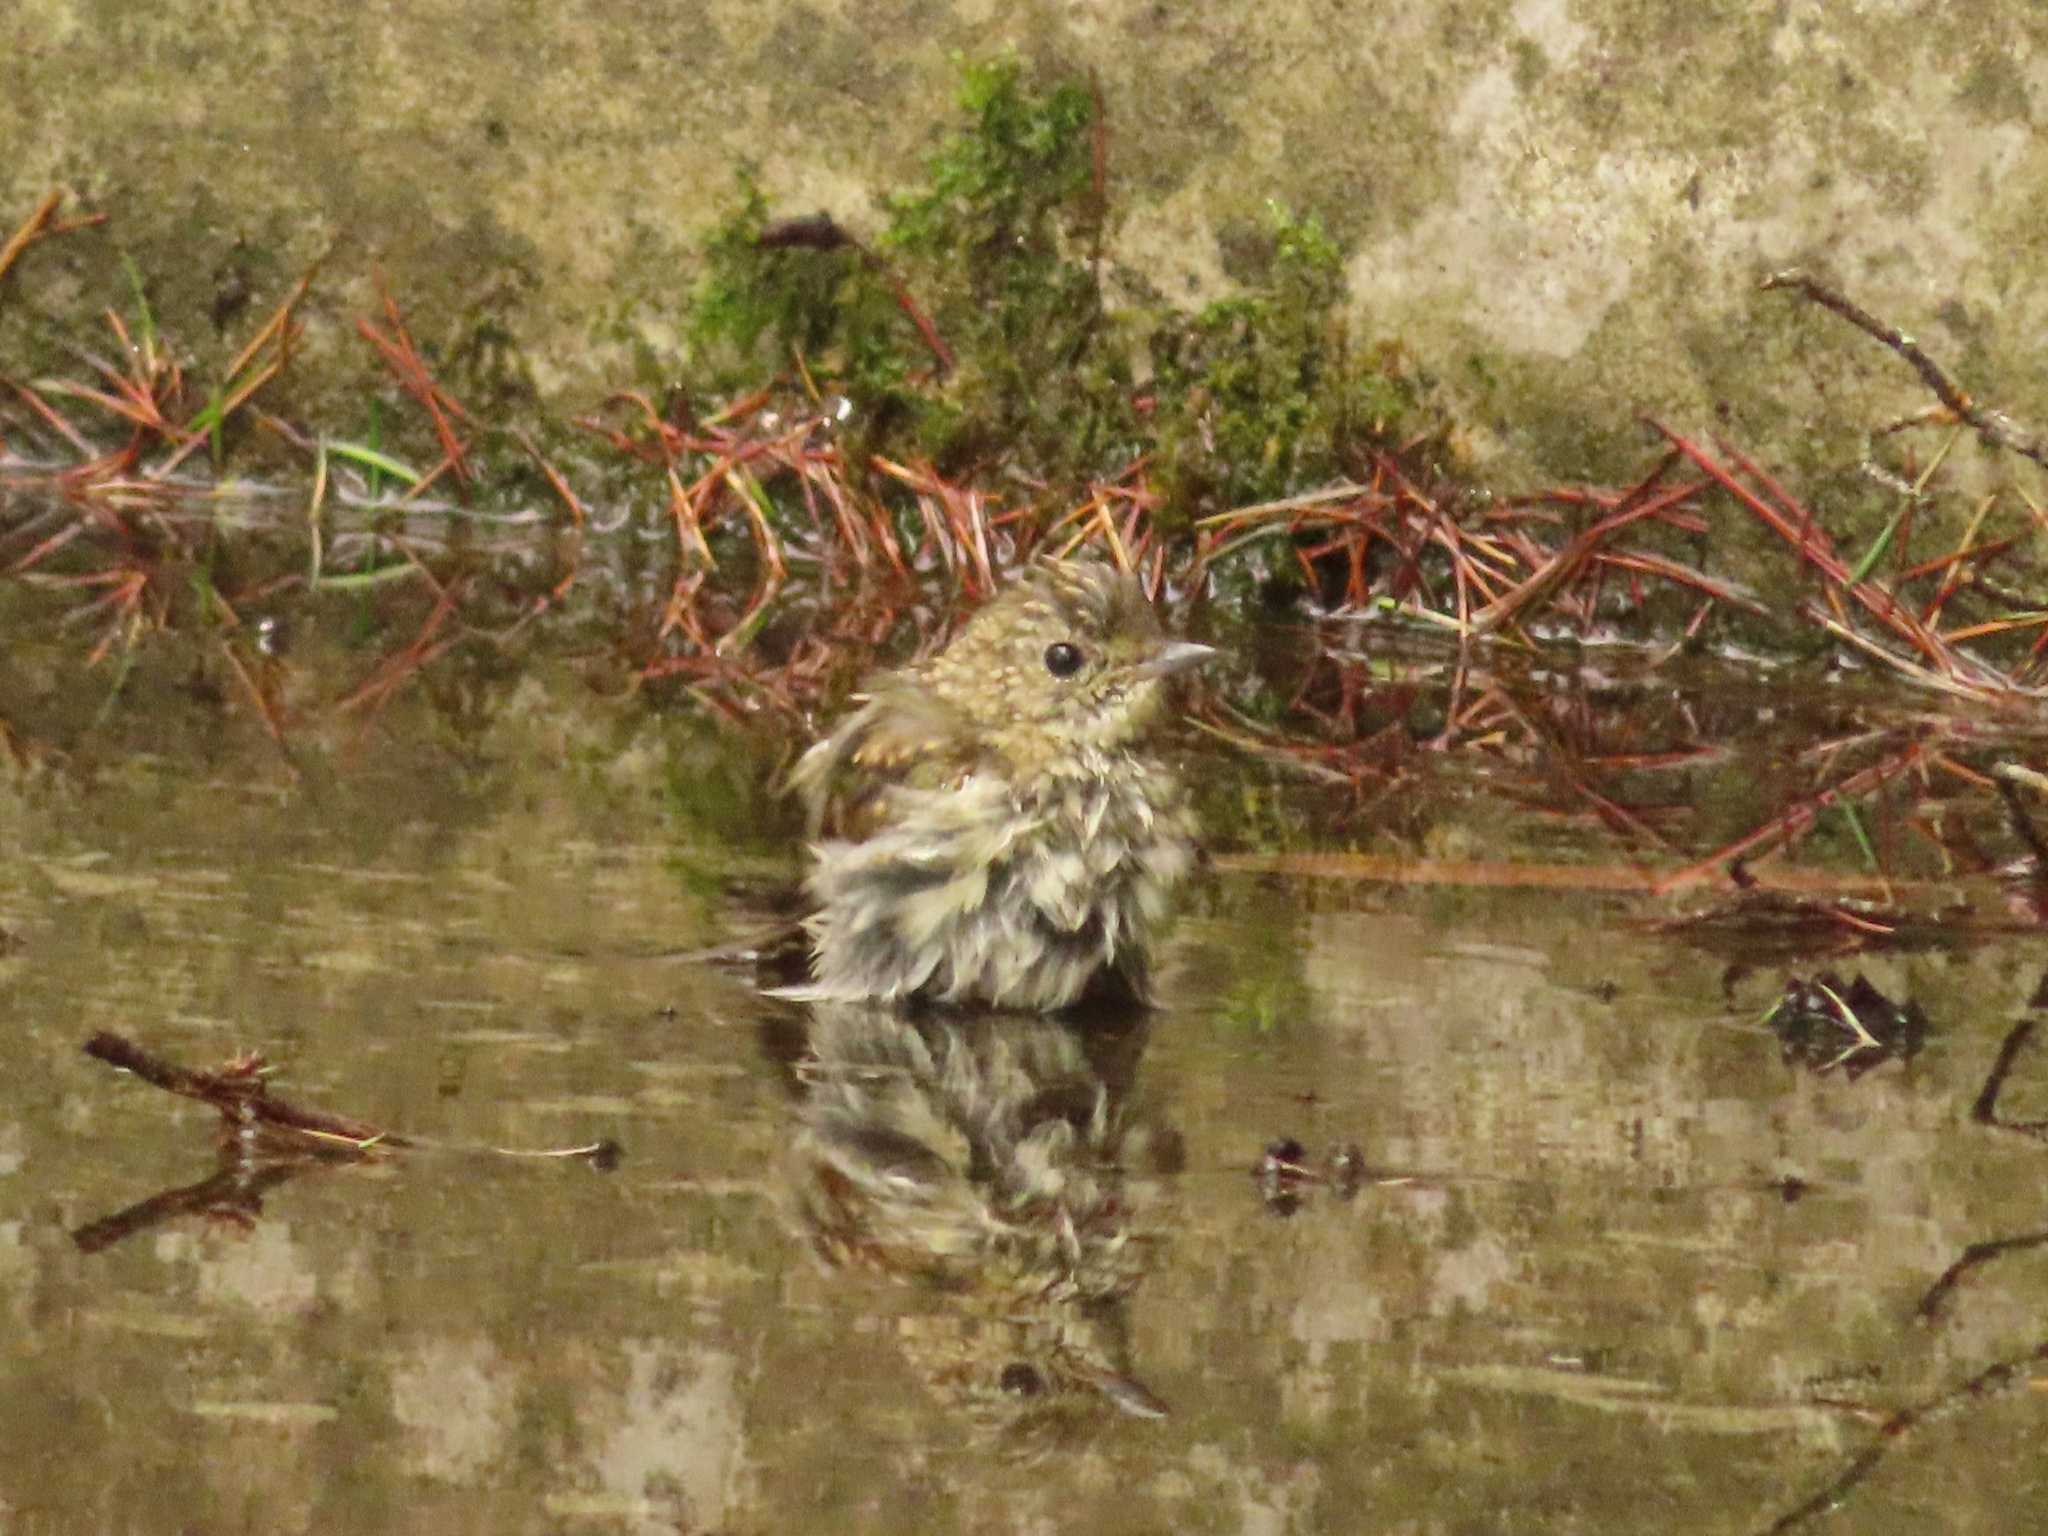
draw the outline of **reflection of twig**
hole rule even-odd
[[[2018,1055],[2029,1041],[2036,1027],[2033,1021],[2022,1021],[2009,1032],[1971,1111],[1972,1122],[2048,1140],[2048,1120],[2018,1121],[2000,1119],[1997,1110],[1997,1102]]]
[[[183,1215],[198,1214],[247,1226],[261,1213],[264,1194],[310,1168],[333,1165],[305,1157],[281,1160],[253,1161],[231,1149],[218,1172],[199,1183],[168,1190],[76,1229],[71,1235],[76,1247],[84,1253],[96,1253],[141,1232]]]
[[[337,714],[345,714],[364,706],[380,707],[410,677],[464,638],[460,635],[443,635],[439,633],[453,614],[469,582],[465,575],[441,588],[434,606],[414,638],[403,647],[381,660],[365,681],[332,706]]]
[[[1856,1456],[1834,1481],[1765,1528],[1764,1536],[1780,1536],[1839,1506],[1913,1430],[1939,1421],[2003,1392],[2027,1385],[2031,1379],[2031,1368],[2048,1360],[2048,1341],[2022,1355],[1995,1363],[1925,1403],[1898,1410],[1882,1423],[1872,1444]]]
[[[1816,825],[1822,812],[1838,804],[1850,804],[1881,791],[1896,777],[1919,764],[1927,753],[1925,743],[1915,738],[1888,757],[1848,775],[1700,861],[1661,878],[1654,888],[1659,895],[1704,878],[1721,866],[1754,853],[1764,845],[1782,842],[1787,846],[1806,835]]]
[[[1922,1297],[1915,1310],[1916,1317],[1930,1323],[1937,1319],[1950,1294],[1968,1273],[2002,1255],[2048,1245],[2048,1231],[2016,1237],[1983,1241],[1968,1245],[1958,1259],[1950,1265]]]
[[[2018,793],[2017,784],[2038,780],[2040,776],[2018,764],[2004,763],[1994,767],[1992,771],[1996,788],[2006,806],[2014,832],[2027,847],[2034,861],[2036,877],[2048,877],[2048,842],[2035,826]]]
[[[1910,364],[1946,408],[1977,431],[1985,441],[2048,466],[2048,447],[2039,434],[2026,431],[2004,414],[1979,405],[1907,335],[1865,311],[1843,295],[1799,269],[1790,269],[1767,276],[1760,285],[1763,290],[1792,289],[1835,313],[1887,346]]]
[[[1511,693],[1503,689],[1498,694],[1505,712],[1521,725],[1529,738],[1535,743],[1548,770],[1588,804],[1603,823],[1617,835],[1647,841],[1666,852],[1675,852],[1671,840],[1626,806],[1594,788],[1580,768],[1576,754],[1568,744],[1519,704]]]

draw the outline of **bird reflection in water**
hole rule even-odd
[[[1141,1014],[1107,1027],[1021,1015],[911,1016],[858,1005],[821,1003],[808,1012],[804,1047],[791,1066],[800,1097],[790,1170],[799,1226],[826,1267],[842,1273],[868,1272],[926,1286],[944,1302],[899,1329],[900,1346],[943,1403],[1013,1446],[1053,1445],[1121,1413],[1156,1419],[1168,1408],[1131,1370],[1125,1302],[1142,1276],[1147,1248],[1125,1167],[1170,1168],[1176,1156],[1172,1132],[1130,1120],[1129,1093],[1147,1027]]]

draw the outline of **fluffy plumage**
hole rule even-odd
[[[854,713],[804,755],[790,777],[823,840],[810,876],[813,984],[795,995],[824,1000],[935,1001],[1049,1012],[1094,999],[1146,999],[1149,944],[1166,913],[1170,892],[1193,864],[1193,818],[1177,776],[1144,746],[1163,704],[1165,678],[1207,658],[1209,648],[1167,639],[1135,579],[1102,564],[1037,565],[975,617],[941,653],[875,680]]]

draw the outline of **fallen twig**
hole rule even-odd
[[[1968,1407],[2009,1391],[2025,1388],[2033,1379],[2033,1368],[2048,1361],[2048,1341],[2029,1351],[1986,1367],[1935,1397],[1896,1411],[1882,1422],[1871,1445],[1852,1459],[1844,1471],[1818,1492],[1765,1527],[1764,1536],[1781,1536],[1836,1508],[1873,1473],[1891,1451],[1917,1429],[1953,1417]]]
[[[62,189],[52,189],[0,248],[0,279],[4,277],[22,253],[39,240],[104,222],[107,214],[99,213],[62,223],[56,221],[55,216],[63,197]]]
[[[2048,444],[2041,435],[2023,428],[2003,413],[1981,406],[1965,391],[1910,336],[1874,316],[1837,291],[1800,269],[1787,269],[1767,276],[1759,285],[1762,290],[1792,289],[1844,318],[1904,358],[1954,417],[1972,426],[1985,441],[2048,467]]]
[[[2014,1120],[2001,1117],[1997,1107],[2005,1084],[2018,1058],[2036,1031],[2035,1022],[2028,1020],[2019,1023],[2008,1033],[1971,1111],[1971,1119],[1974,1123],[2039,1139],[2048,1139],[2048,1119]]]
[[[415,1143],[367,1122],[295,1105],[269,1094],[262,1057],[244,1056],[213,1072],[189,1069],[152,1054],[116,1032],[104,1031],[95,1034],[83,1045],[86,1054],[113,1067],[128,1071],[159,1089],[210,1104],[220,1112],[227,1127],[238,1132],[261,1128],[303,1138],[308,1149],[366,1155],[381,1148],[407,1148]]]
[[[266,1081],[269,1069],[261,1056],[245,1054],[212,1071],[190,1069],[156,1056],[117,1032],[102,1031],[89,1038],[82,1047],[87,1055],[172,1093],[206,1102],[220,1112],[226,1128],[240,1137],[255,1132],[272,1136],[270,1151],[360,1158],[393,1150],[425,1150],[482,1153],[501,1157],[579,1159],[607,1170],[617,1165],[622,1153],[610,1139],[579,1146],[553,1149],[520,1149],[453,1145],[407,1136],[359,1119],[298,1105],[271,1094]]]
[[[1974,1271],[2007,1254],[2028,1251],[2048,1245],[2048,1231],[1977,1242],[1968,1245],[1961,1254],[1923,1295],[1915,1310],[1916,1318],[1929,1323],[1938,1321],[1951,1294]]]

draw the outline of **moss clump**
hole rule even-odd
[[[1069,81],[1036,96],[1025,89],[1014,61],[968,66],[959,99],[969,127],[946,140],[926,164],[926,186],[890,197],[882,249],[912,277],[914,292],[932,294],[937,329],[959,361],[947,391],[951,415],[928,448],[950,457],[990,458],[1019,443],[1045,469],[1073,468],[1075,459],[1107,448],[1104,429],[1125,411],[1128,381],[1097,346],[1104,310],[1093,262],[1103,234],[1105,211],[1093,188],[1093,98],[1085,87]]]
[[[738,206],[705,245],[706,273],[691,297],[685,326],[699,386],[710,393],[739,391],[798,361],[813,383],[847,396],[865,449],[932,460],[948,475],[983,475],[999,464],[1064,493],[1151,455],[1168,526],[1251,500],[1279,496],[1350,471],[1412,411],[1419,389],[1391,356],[1359,351],[1346,333],[1343,253],[1318,220],[1271,206],[1261,222],[1227,233],[1242,292],[1192,313],[1153,299],[1118,308],[1106,302],[1100,253],[1109,217],[1096,170],[1097,105],[1089,89],[1072,81],[1034,90],[1014,60],[967,66],[959,99],[966,122],[928,157],[922,184],[884,197],[885,227],[863,246],[828,221],[775,225],[758,185],[743,177]]]
[[[773,243],[769,206],[751,173],[741,173],[739,206],[715,230],[704,247],[706,273],[691,298],[686,332],[703,382],[712,392],[750,389],[799,359],[817,378],[833,380],[867,403],[896,393],[911,372],[904,318],[880,272],[850,243],[824,248]]]
[[[1247,291],[1161,326],[1154,334],[1158,441],[1171,503],[1191,516],[1273,498],[1360,469],[1359,456],[1395,429],[1416,402],[1416,387],[1391,351],[1368,359],[1355,356],[1343,314],[1347,295],[1341,253],[1316,218],[1297,217],[1274,203],[1257,233],[1236,243]]]

